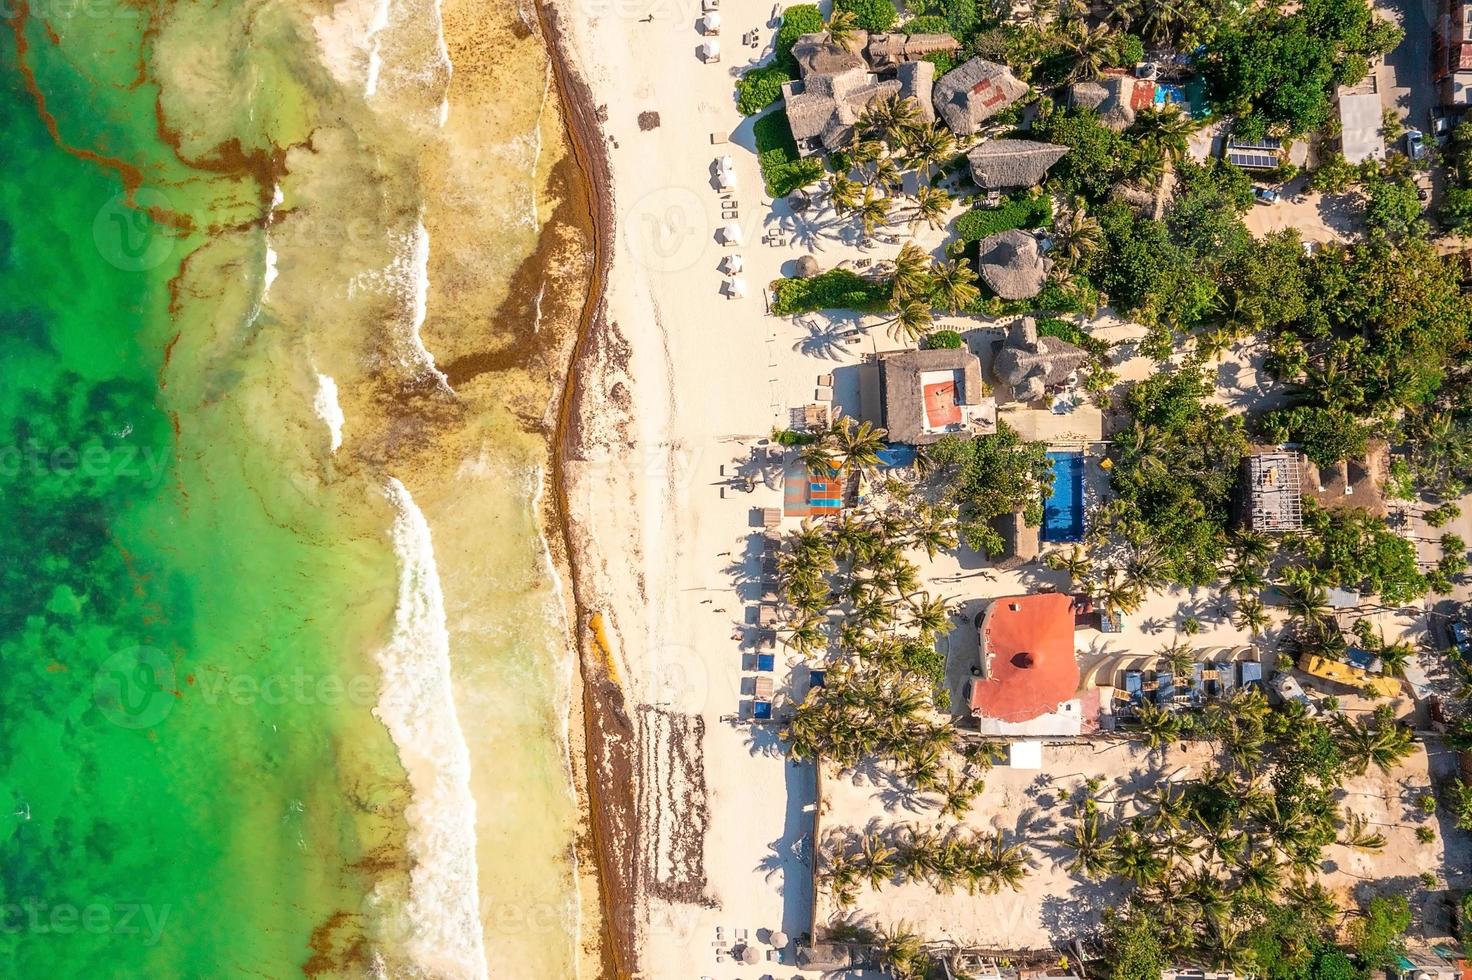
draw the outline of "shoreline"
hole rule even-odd
[[[621,689],[592,647],[598,643],[591,624],[595,611],[586,607],[580,575],[580,549],[573,531],[566,468],[570,448],[579,438],[579,412],[585,361],[606,325],[606,288],[614,234],[611,171],[590,88],[571,66],[558,13],[547,0],[535,0],[534,6],[546,46],[572,155],[583,189],[592,226],[593,263],[577,331],[560,394],[551,448],[551,499],[567,565],[573,641],[578,656],[573,707],[582,728],[581,746],[573,745],[575,771],[581,769],[583,798],[598,895],[600,977],[620,980],[636,975],[632,916],[637,894],[636,884],[615,872],[614,841],[628,838],[633,828],[633,760],[612,750],[618,744],[602,737],[611,723],[629,734],[632,730]]]

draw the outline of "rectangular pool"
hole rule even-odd
[[[1053,480],[1051,492],[1044,498],[1043,524],[1040,536],[1044,542],[1080,542],[1084,535],[1084,456],[1083,452],[1051,451],[1046,454]]]

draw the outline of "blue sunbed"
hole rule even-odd
[[[809,675],[809,687],[814,688],[823,687],[825,683],[826,670],[812,669]]]
[[[1143,702],[1143,674],[1137,670],[1127,670],[1124,674],[1124,689],[1132,703],[1138,706]]]
[[[753,703],[753,718],[756,720],[770,720],[772,716],[772,705],[770,701],[764,700],[755,700]]]
[[[775,656],[772,654],[758,654],[756,659],[757,663],[757,670],[770,672],[775,670]]]
[[[1157,673],[1158,684],[1156,692],[1156,703],[1162,705],[1170,703],[1174,698],[1176,691],[1173,674],[1167,671]]]

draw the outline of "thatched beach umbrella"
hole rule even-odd
[[[786,933],[780,930],[772,932],[769,938],[770,944],[777,949],[783,949],[789,944],[790,939]]]
[[[821,269],[816,259],[811,255],[803,255],[796,262],[795,270],[797,277],[804,278],[813,278],[820,274]]]
[[[741,961],[749,966],[758,963],[761,958],[759,953],[754,947],[747,945],[742,950],[740,957]]]

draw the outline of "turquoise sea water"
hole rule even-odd
[[[238,423],[260,408],[258,346],[271,325],[246,318],[259,270],[217,259],[192,275],[193,296],[170,289],[182,261],[204,243],[208,226],[235,222],[262,193],[238,176],[188,171],[155,128],[152,83],[124,84],[147,54],[143,25],[126,4],[91,3],[92,19],[43,24],[33,18],[0,41],[0,373],[0,964],[5,977],[361,976],[374,956],[392,958],[394,912],[403,895],[405,779],[385,730],[371,715],[379,677],[366,657],[391,617],[396,574],[386,501],[360,484],[329,486],[307,472],[303,434]],[[134,166],[143,181],[137,201],[163,200],[191,214],[196,231],[178,238],[120,198]],[[206,364],[189,328],[206,321],[232,342]],[[32,71],[58,132],[50,132],[22,69]],[[205,298],[199,286],[211,273],[220,280]]]

